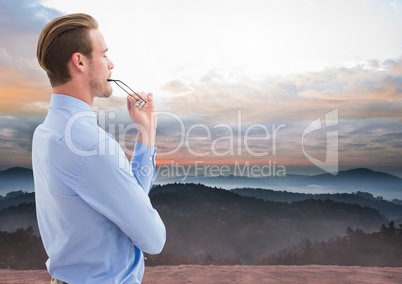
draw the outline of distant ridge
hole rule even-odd
[[[350,204],[358,204],[364,207],[369,207],[378,210],[381,214],[390,219],[397,220],[402,218],[402,205],[396,199],[394,202],[383,200],[383,197],[375,197],[371,194],[366,192],[346,193],[324,194],[318,194],[295,193],[283,191],[275,191],[267,189],[253,188],[238,188],[230,190],[243,196],[247,196],[268,201],[281,202],[286,202],[290,203],[312,199],[317,200],[330,200]]]
[[[352,169],[341,171],[339,171],[337,175],[334,176],[334,175],[327,173],[316,175],[313,177],[324,177],[329,178],[327,177],[349,178],[354,177],[352,178],[356,178],[373,179],[371,178],[380,179],[393,179],[398,181],[402,181],[402,178],[400,178],[394,175],[382,172],[376,171],[366,168],[354,168],[356,169]]]
[[[14,167],[1,171],[0,172],[0,178],[3,175],[12,175],[27,174],[31,174],[33,173],[32,169],[21,167]]]
[[[355,168],[341,171],[336,175],[326,173],[315,175],[301,175],[289,174],[285,177],[270,176],[255,178],[244,176],[215,176],[211,177],[203,175],[190,176],[186,177],[172,177],[162,178],[158,177],[155,183],[160,185],[177,182],[184,183],[201,183],[208,186],[215,186],[230,189],[244,187],[270,189],[284,191],[306,193],[351,193],[359,191],[368,192],[376,196],[380,196],[388,200],[398,199],[402,201],[402,178],[387,173],[376,171],[366,168]],[[21,190],[29,192],[34,192],[33,173],[32,169],[20,167],[14,167],[6,170],[0,171],[0,195],[4,195],[9,192]]]
[[[14,167],[6,170],[0,171],[0,195],[5,195],[9,192],[22,190],[21,191],[33,192],[34,190],[33,172],[32,169],[25,168],[21,167]]]
[[[220,176],[210,177],[202,175],[188,177],[185,179],[182,177],[175,177],[157,180],[156,183],[165,184],[173,182],[196,183],[201,183],[210,186],[219,186],[226,189],[245,187],[269,189],[284,191],[306,193],[350,193],[359,191],[368,192],[374,195],[383,197],[388,200],[397,199],[402,199],[402,178],[387,173],[376,171],[366,168],[356,168],[354,169],[340,171],[337,175],[326,173],[315,175],[299,175],[289,174],[285,177],[271,176],[261,177],[255,178],[251,177],[231,176]]]

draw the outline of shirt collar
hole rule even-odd
[[[53,93],[51,99],[50,104],[50,108],[60,108],[67,109],[72,113],[83,112],[83,111],[87,112],[89,111],[93,116],[96,120],[96,115],[93,110],[91,106],[81,100],[77,99],[68,95],[60,94]]]

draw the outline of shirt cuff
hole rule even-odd
[[[155,164],[156,164],[155,160],[157,147],[153,147],[145,145],[137,141],[134,147],[134,151],[131,163],[132,170],[133,174],[137,181],[143,188],[146,193],[149,193],[150,190],[156,177]]]

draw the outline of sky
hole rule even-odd
[[[236,165],[253,165],[257,171],[270,164],[272,172],[285,169],[287,173],[316,174],[360,167],[386,172],[402,177],[402,1],[370,0],[241,0],[231,1],[193,0],[103,1],[73,0],[69,1],[49,0],[0,0],[0,170],[18,166],[31,168],[31,140],[35,128],[44,120],[52,91],[45,73],[38,64],[36,58],[37,38],[44,25],[53,18],[70,13],[81,12],[90,14],[97,19],[109,49],[108,56],[114,64],[113,77],[122,80],[136,90],[154,93],[157,106],[158,128],[157,135],[158,152],[157,165],[202,166],[203,170],[215,164],[222,169]],[[135,137],[135,131],[126,112],[125,95],[115,88],[113,96],[108,99],[97,99],[93,106],[103,127],[114,135],[129,156]]]

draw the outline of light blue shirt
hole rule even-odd
[[[144,261],[142,251],[151,254],[159,253],[163,248],[166,238],[165,227],[157,211],[153,208],[148,195],[155,178],[155,147],[148,147],[136,142],[131,163],[127,160],[124,152],[115,139],[97,125],[97,118],[91,107],[82,101],[66,95],[53,94],[46,119],[35,131],[33,138],[32,153],[37,215],[40,232],[44,246],[49,258],[46,264],[51,276],[70,284],[97,283],[141,283],[144,271]]]

